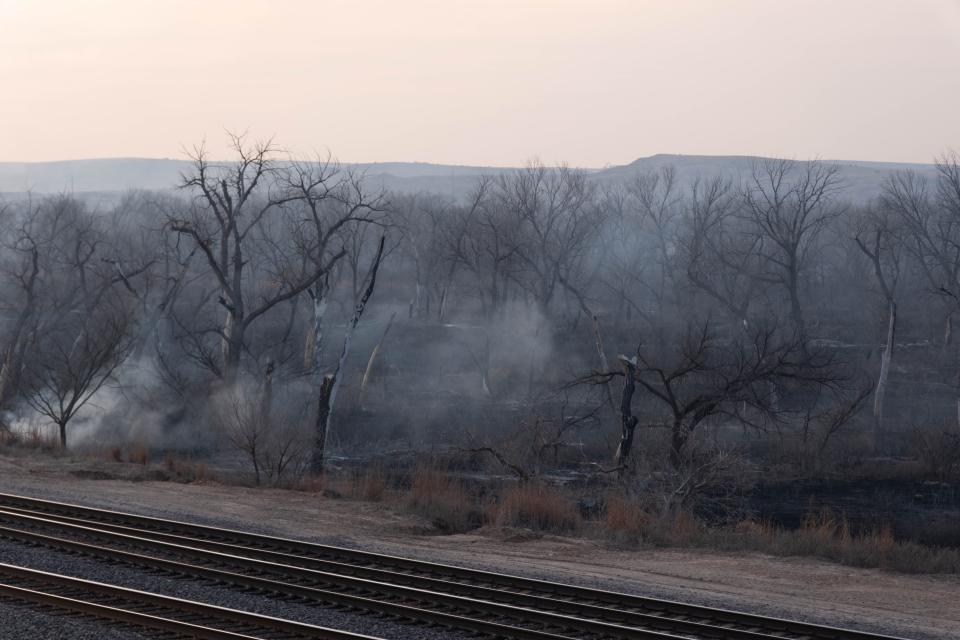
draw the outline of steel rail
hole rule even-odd
[[[155,540],[188,546],[194,549],[209,549],[235,556],[260,559],[301,568],[310,568],[326,573],[360,577],[379,582],[384,582],[498,602],[634,627],[648,627],[670,633],[696,634],[701,637],[722,637],[726,640],[767,640],[775,638],[779,640],[783,636],[727,627],[720,629],[715,625],[587,603],[581,603],[539,595],[453,581],[419,575],[353,565],[310,557],[238,545],[99,522],[92,528],[90,521],[72,517],[44,514],[42,519],[68,523],[73,525],[127,535],[140,539]],[[36,512],[18,508],[0,507],[0,517],[5,513],[21,514],[28,517],[35,517]]]
[[[512,594],[548,597],[554,602],[572,602],[579,606],[598,605],[609,614],[613,610],[623,614],[653,615],[668,623],[675,620],[698,623],[729,634],[721,637],[739,637],[731,634],[756,634],[751,637],[812,638],[827,640],[902,640],[890,636],[678,602],[473,569],[284,538],[89,507],[4,493],[0,493],[0,504],[47,516],[74,517],[85,522],[105,524],[118,523],[137,529],[141,534],[176,535],[189,538],[193,544],[200,539],[212,544],[216,542],[259,552],[296,552],[297,561],[304,557],[350,566],[356,570],[389,570],[395,575],[418,576],[422,578],[440,579],[447,584],[457,581],[468,589],[485,585],[501,589],[510,589]]]
[[[416,622],[433,624],[503,638],[514,638],[518,640],[568,640],[581,637],[511,626],[494,621],[481,619],[384,600],[250,575],[121,550],[38,533],[33,531],[0,526],[0,538],[18,540],[53,549],[65,550],[92,557],[107,559],[131,566],[160,570],[174,575],[205,579],[216,584],[233,586],[248,590],[351,608],[363,611],[380,613]],[[636,637],[646,640],[674,640],[677,636],[652,633],[641,634]]]
[[[207,640],[260,640],[257,629],[269,632],[273,638],[279,631],[289,638],[332,640],[378,640],[372,636],[363,635],[251,613],[203,603],[131,589],[94,581],[0,563],[0,597],[48,606],[105,620],[130,624],[146,629],[174,633]],[[252,628],[251,631],[239,632],[217,627],[210,624]],[[173,616],[213,619],[212,623],[201,623],[195,620],[178,619]],[[82,599],[79,594],[83,594],[94,599]],[[63,595],[65,589],[72,595]]]

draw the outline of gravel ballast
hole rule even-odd
[[[321,605],[300,604],[264,595],[244,593],[211,585],[202,581],[148,573],[137,568],[0,539],[0,562],[137,589],[154,593],[322,626],[390,639],[439,640],[443,638],[459,639],[468,637],[455,632],[404,624],[374,616],[328,608]],[[63,632],[62,623],[77,620],[70,616],[50,616],[32,612],[34,618],[29,635],[4,635],[0,637],[48,639],[74,637]],[[99,626],[96,621],[84,622],[84,626]],[[11,608],[26,610],[25,606],[10,604]],[[127,635],[107,636],[103,638],[124,637],[140,637]]]
[[[138,640],[148,638],[135,630],[98,620],[67,615],[54,614],[29,603],[0,601],[0,640],[22,640],[35,638],[45,640]]]

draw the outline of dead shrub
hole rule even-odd
[[[568,497],[551,487],[539,484],[523,484],[507,489],[503,494],[496,508],[496,523],[501,526],[527,527],[534,530],[567,532],[579,529],[582,523],[579,513]]]
[[[255,484],[259,486],[265,482],[275,486],[295,486],[309,467],[310,442],[305,420],[308,405],[293,398],[288,391],[279,392],[275,398],[249,380],[222,390],[213,398],[208,408],[210,417],[216,427],[239,452],[243,453],[251,465]]]

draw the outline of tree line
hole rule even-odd
[[[473,394],[491,405],[530,401],[532,389],[582,390],[578,404],[538,446],[564,441],[587,414],[618,433],[609,453],[617,469],[629,467],[639,428],[658,427],[669,433],[669,459],[674,468],[693,463],[696,435],[714,425],[764,433],[790,425],[813,451],[827,446],[832,436],[856,421],[870,437],[866,448],[874,452],[916,407],[889,395],[896,384],[915,386],[896,397],[924,398],[924,420],[955,425],[960,417],[960,365],[953,326],[960,299],[960,161],[954,153],[937,160],[934,180],[909,172],[892,172],[873,200],[853,202],[846,197],[839,167],[822,161],[760,160],[739,180],[708,176],[682,183],[670,167],[617,183],[596,181],[588,171],[537,163],[477,181],[468,198],[458,200],[431,193],[399,194],[372,189],[365,177],[327,158],[289,159],[275,145],[234,136],[230,161],[216,162],[199,146],[176,191],[128,193],[108,210],[96,210],[72,194],[9,200],[2,207],[0,364],[0,407],[6,431],[29,415],[55,426],[65,448],[72,423],[106,410],[97,403],[107,389],[122,397],[122,419],[134,423],[147,407],[200,432],[221,428],[263,474],[280,475],[290,464],[320,471],[340,382],[366,390],[386,332],[371,353],[360,353],[362,378],[349,368],[351,338],[368,303],[392,313],[398,328],[467,325],[475,334],[457,357],[476,380]],[[535,325],[522,348],[544,345],[545,361],[526,370],[500,365],[502,343],[529,321]],[[397,378],[412,380],[436,365],[407,352]],[[485,439],[483,425],[472,425],[471,437]],[[486,440],[479,448],[505,456]]]

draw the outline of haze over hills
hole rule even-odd
[[[174,188],[180,179],[180,174],[191,167],[188,160],[137,158],[106,158],[47,162],[0,162],[0,192],[9,195],[28,192],[39,194],[65,192],[111,200],[115,195],[130,189],[164,190]],[[365,173],[371,185],[405,193],[427,191],[461,198],[468,193],[479,176],[510,171],[509,167],[447,165],[417,162],[381,162],[377,163],[357,163],[346,165]],[[592,179],[605,182],[623,181],[639,173],[658,171],[667,166],[674,166],[681,184],[688,182],[699,176],[723,176],[735,180],[748,175],[754,163],[763,158],[748,156],[706,156],[658,154],[653,156],[640,158],[628,164],[588,170]],[[858,199],[877,193],[883,181],[892,171],[911,170],[931,177],[936,169],[932,164],[855,161],[836,161],[840,165],[846,196]]]

